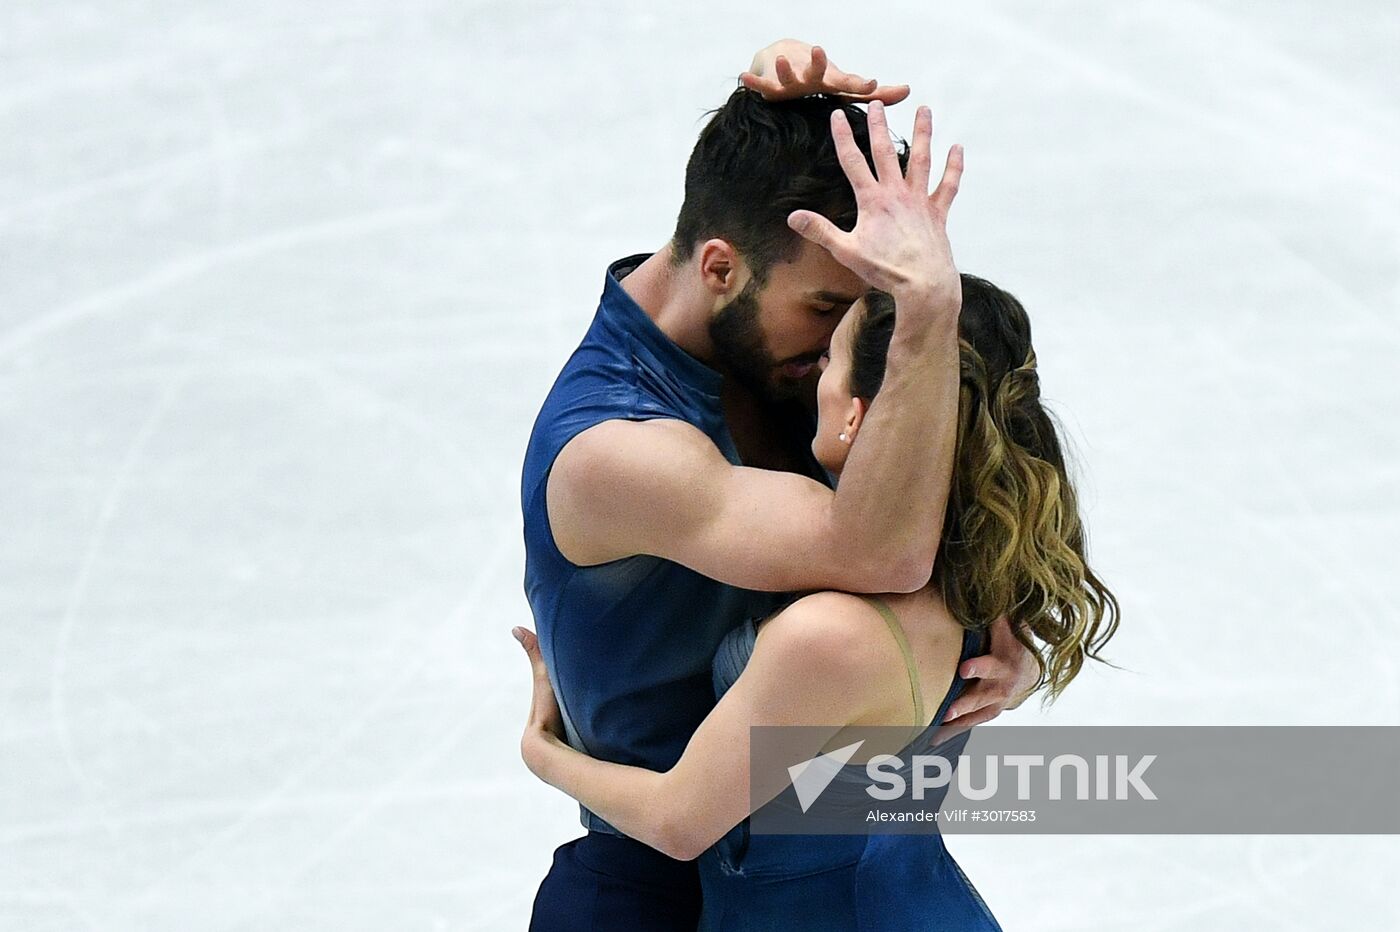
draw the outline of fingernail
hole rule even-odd
[[[523,643],[523,636],[522,629],[518,627],[514,627],[510,630],[512,635],[517,642]]]

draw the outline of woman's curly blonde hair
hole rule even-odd
[[[1087,564],[1085,531],[1053,418],[1041,403],[1039,378],[1027,314],[1018,299],[979,277],[962,274],[963,303],[959,322],[960,386],[955,462],[946,517],[932,578],[953,616],[965,627],[980,631],[1000,616],[1007,616],[1018,639],[1034,653],[1040,670],[1036,689],[1047,688],[1047,701],[1057,697],[1081,670],[1086,657],[1102,661],[1099,652],[1119,626],[1119,602]],[[895,304],[888,295],[872,291],[852,334],[851,394],[870,401],[879,390],[894,324]]]

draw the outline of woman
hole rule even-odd
[[[837,592],[808,593],[761,623],[748,622],[729,635],[715,659],[714,676],[719,703],[696,733],[679,763],[664,773],[594,760],[564,744],[557,706],[533,634],[514,629],[534,668],[534,701],[521,752],[530,770],[633,837],[682,860],[702,856],[703,929],[997,929],[998,925],[944,847],[941,836],[748,836],[750,725],[828,726],[813,754],[843,746],[842,727],[897,724],[919,732],[906,748],[930,741],[963,685],[958,665],[982,651],[982,637],[991,621],[1006,614],[1041,668],[1036,688],[1055,698],[1117,629],[1118,602],[1085,563],[1084,530],[1054,424],[1042,405],[1028,318],[1017,299],[982,279],[963,274],[957,450],[947,516],[932,578],[922,591],[872,598]],[[834,333],[818,386],[817,460],[838,477],[881,383],[895,318],[894,301],[873,290],[849,312]],[[759,806],[781,788],[753,800]]]

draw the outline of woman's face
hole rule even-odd
[[[812,444],[812,452],[820,464],[830,472],[839,474],[844,465],[865,409],[864,404],[851,396],[848,386],[851,361],[853,329],[865,313],[865,300],[861,299],[845,314],[832,335],[827,356],[819,364],[822,369],[817,388],[818,414],[817,432]],[[847,441],[839,439],[842,432],[846,434]]]

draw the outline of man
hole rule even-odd
[[[663,770],[672,766],[711,707],[710,662],[723,634],[748,617],[767,615],[790,592],[828,588],[862,592],[913,591],[929,579],[945,510],[957,412],[957,295],[893,288],[901,309],[885,380],[837,491],[810,454],[813,424],[800,403],[840,316],[869,286],[877,270],[853,271],[839,232],[856,226],[856,200],[833,139],[848,134],[877,174],[902,171],[885,123],[882,101],[904,96],[829,69],[820,50],[788,44],[761,52],[752,73],[703,130],[687,166],[684,201],[672,241],[658,253],[621,259],[609,268],[597,316],[542,407],[527,450],[522,485],[527,560],[526,589],[570,742],[598,758]],[[560,847],[536,898],[532,929],[694,929],[699,915],[698,879],[692,864],[671,859],[624,836],[584,809],[586,836]],[[1001,658],[974,658],[1004,675],[965,703],[984,719],[1004,707],[1032,667],[1006,631]],[[803,94],[854,90],[874,99],[868,115],[845,100]],[[955,187],[961,162],[951,158],[943,183]],[[915,134],[931,132],[930,117],[921,109]]]

